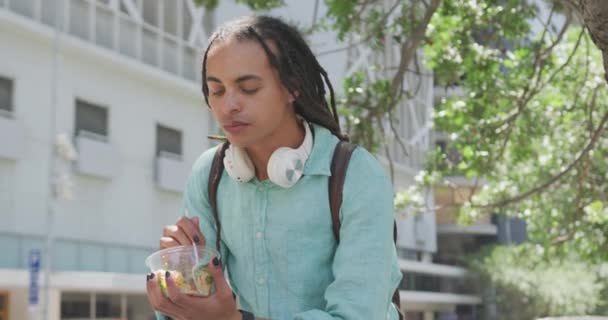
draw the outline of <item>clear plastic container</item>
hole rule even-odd
[[[166,288],[165,275],[168,270],[171,277],[182,293],[200,296],[210,296],[215,290],[212,276],[208,269],[213,258],[219,256],[214,251],[201,246],[196,247],[197,250],[195,254],[193,246],[177,246],[160,250],[152,254],[145,259],[145,264],[154,273],[163,294],[167,295]]]

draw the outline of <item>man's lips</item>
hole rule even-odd
[[[224,130],[230,133],[238,133],[244,130],[250,124],[243,122],[238,122],[234,121],[236,122],[232,122],[224,124],[223,127]]]

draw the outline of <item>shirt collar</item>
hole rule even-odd
[[[340,140],[335,136],[326,128],[317,124],[311,123],[314,137],[313,145],[311,153],[306,162],[303,171],[304,175],[320,175],[331,176],[331,172],[330,168],[334,150],[337,143]]]

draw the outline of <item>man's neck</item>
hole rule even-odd
[[[305,131],[299,120],[295,120],[287,123],[274,133],[273,136],[269,137],[265,143],[246,148],[248,155],[255,167],[256,178],[261,181],[268,179],[267,167],[270,157],[274,151],[281,147],[298,148],[303,142],[305,135]]]

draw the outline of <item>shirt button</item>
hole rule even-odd
[[[261,232],[257,232],[255,236],[256,236],[257,239],[262,239],[263,237],[263,233]]]
[[[259,278],[257,282],[258,282],[259,285],[263,285],[265,283],[265,279],[263,278]]]

